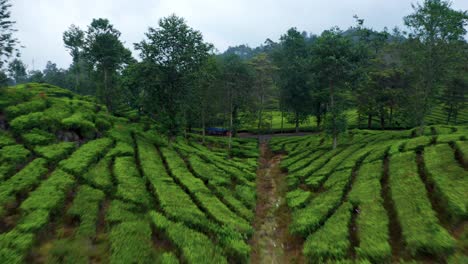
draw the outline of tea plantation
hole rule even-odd
[[[413,261],[425,263],[467,263],[468,237],[467,221],[468,189],[468,126],[433,126],[425,128],[425,136],[416,137],[413,130],[387,131],[353,130],[341,139],[342,145],[330,152],[330,139],[317,135],[291,138],[277,137],[270,141],[271,148],[278,152],[286,152],[287,156],[281,162],[281,167],[288,172],[286,201],[292,212],[292,219],[288,230],[304,239],[303,252],[305,259],[315,262],[339,261],[383,263]]]
[[[1,120],[0,151],[0,263],[176,263],[180,262],[193,263],[226,263],[232,260],[246,263],[250,252],[248,240],[254,231],[250,224],[254,216],[255,199],[255,172],[258,153],[256,140],[234,140],[233,159],[226,159],[227,153],[224,139],[211,139],[203,146],[195,135],[191,140],[178,139],[169,144],[167,139],[159,136],[143,123],[130,123],[125,118],[112,116],[91,98],[76,95],[66,90],[46,85],[30,84],[1,90],[0,99]]]
[[[155,132],[153,125],[143,119],[136,121],[110,115],[105,108],[90,97],[76,95],[67,90],[44,84],[28,84],[2,89],[0,100],[0,263],[249,263],[256,244],[252,239],[256,231],[256,212],[258,207],[257,170],[260,152],[257,139],[234,138],[232,151],[228,154],[226,137],[207,137],[203,143],[200,135],[192,134],[171,141]],[[331,263],[383,263],[413,261],[427,263],[467,263],[468,241],[467,221],[468,217],[468,126],[433,125],[426,128],[424,135],[416,137],[415,130],[388,131],[352,130],[342,137],[338,149],[331,150],[331,139],[319,134],[297,137],[273,137],[268,141],[269,148],[282,158],[280,164],[287,187],[285,199],[291,217],[287,232],[302,240],[301,257],[294,262]]]

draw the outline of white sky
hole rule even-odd
[[[29,65],[28,70],[33,68],[32,62],[34,59],[34,68],[42,70],[49,59],[66,69],[71,62],[71,58],[63,45],[62,34],[72,23],[84,29],[90,24],[93,18],[107,18],[122,34],[121,38],[127,47],[133,50],[133,43],[140,42],[149,26],[156,27],[159,19],[174,13],[185,18],[190,26],[202,32],[206,41],[213,43],[221,53],[229,46],[247,44],[252,47],[257,46],[269,38],[275,41],[291,27],[296,27],[302,31],[318,34],[334,25],[344,29],[354,25],[353,15],[357,14],[361,18],[365,19],[365,25],[381,31],[385,25],[390,29],[396,26],[402,27],[402,18],[412,12],[411,4],[417,0],[12,0],[12,18],[17,21],[17,36],[25,48],[22,51],[22,60]],[[455,9],[468,10],[468,0],[451,0]]]

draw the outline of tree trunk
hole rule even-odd
[[[260,103],[259,116],[258,129],[260,129],[262,125],[263,106],[264,104],[264,91],[263,86],[261,90]]]
[[[281,135],[283,133],[284,123],[284,112],[282,109],[281,114]]]
[[[232,100],[231,98],[230,107],[230,125],[229,134],[228,147],[229,153],[231,150],[232,141],[233,127],[233,105]]]
[[[206,131],[205,124],[205,112],[203,108],[201,112],[202,124],[202,143],[204,146],[205,142],[205,136],[206,132],[205,129]]]
[[[337,145],[337,137],[338,135],[336,125],[336,113],[334,107],[334,90],[333,83],[330,79],[329,86],[330,84],[330,105],[332,114],[332,118],[333,132],[332,131],[333,137],[333,149],[336,149]]]
[[[451,117],[453,109],[453,105],[451,105],[449,111],[448,110],[447,121],[447,126],[449,124]]]
[[[393,126],[393,106],[390,107],[390,108],[389,123],[392,128]]]
[[[321,119],[321,114],[317,114],[316,117],[316,124],[318,129],[320,129]]]
[[[108,73],[107,69],[104,69],[104,93],[103,95],[105,99],[106,105],[109,111],[112,112],[112,108],[110,94],[108,88],[109,90],[108,83]]]
[[[368,114],[368,124],[367,125],[368,129],[371,129],[372,127],[372,115],[370,114]]]
[[[295,114],[295,133],[298,133],[299,131],[299,116],[297,112]]]

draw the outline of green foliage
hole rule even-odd
[[[425,146],[430,144],[433,140],[433,138],[429,136],[422,136],[414,138],[413,138],[406,141],[404,149],[405,151],[412,150],[420,150]]]
[[[111,243],[111,254],[110,263],[134,263],[137,259],[139,263],[151,263],[153,252],[151,240],[151,236],[152,232],[149,223],[141,220],[136,220],[138,221],[123,222],[112,227],[109,235],[109,239]]]
[[[30,101],[7,107],[5,110],[7,117],[11,120],[21,115],[30,114],[28,113],[38,112],[42,111],[48,107],[48,101],[42,98],[38,98],[31,101]]]
[[[388,231],[389,222],[386,211],[383,206],[383,200],[381,196],[381,188],[380,181],[383,174],[383,163],[380,161],[372,163],[364,163],[359,170],[349,196],[349,200],[357,210],[356,228],[358,233],[359,245],[355,250],[360,259],[367,259],[376,262],[384,262],[389,260],[391,256],[391,248],[389,242],[389,236]]]
[[[88,169],[90,165],[96,162],[103,156],[107,149],[111,146],[112,142],[113,141],[108,138],[95,139],[97,140],[90,141],[82,146],[76,151],[67,159],[60,162],[59,166],[64,170],[75,175],[81,175]]]
[[[301,207],[308,203],[312,195],[312,193],[308,191],[300,190],[302,189],[296,189],[298,190],[291,191],[287,193],[286,198],[288,206],[293,209]]]
[[[294,234],[299,234],[303,236],[306,236],[320,227],[329,214],[335,210],[341,203],[343,198],[346,187],[348,185],[351,178],[351,170],[343,170],[332,173],[324,184],[325,191],[315,197],[303,208],[294,211],[292,215],[292,221],[290,225],[290,232]]]
[[[106,220],[109,224],[113,224],[123,222],[129,222],[136,221],[142,218],[140,214],[133,213],[136,211],[136,205],[119,200],[112,200],[108,209],[106,213]]]
[[[58,143],[45,146],[38,146],[34,148],[34,152],[38,155],[45,158],[51,162],[56,163],[61,160],[66,158],[76,147],[76,144],[72,142],[60,142],[62,143]]]
[[[94,137],[96,132],[96,128],[93,122],[89,121],[86,116],[82,113],[76,113],[71,116],[64,119],[60,121],[64,128],[69,130],[78,131],[80,135],[81,135],[86,138],[92,138]]]
[[[456,141],[455,144],[456,149],[459,151],[464,164],[466,165],[464,166],[468,166],[468,141]]]
[[[113,186],[111,171],[111,165],[112,159],[108,157],[104,157],[93,167],[91,168],[85,173],[82,176],[89,184],[98,188],[102,189],[106,191],[111,191]]]
[[[39,209],[39,210],[32,211],[32,212],[26,215],[18,225],[17,228],[23,232],[32,232],[40,230],[42,228],[48,224],[49,220],[50,212],[46,210]]]
[[[208,255],[210,259],[209,262],[216,263],[227,263],[226,258],[221,254],[222,250],[217,246],[211,242],[209,238],[203,234],[189,228],[179,223],[175,223],[169,220],[162,215],[151,210],[150,215],[151,219],[156,228],[165,232],[168,237],[178,248],[181,251],[183,259],[189,263],[206,263]]]
[[[33,146],[38,145],[44,145],[52,143],[55,139],[55,135],[52,134],[38,129],[34,129],[30,131],[32,132],[22,134],[21,136],[23,140],[25,145]]]
[[[117,140],[116,146],[110,150],[108,154],[105,156],[110,157],[114,157],[129,156],[133,156],[134,154],[134,150],[132,145],[126,142],[118,141]]]
[[[343,203],[323,226],[321,229],[309,236],[304,244],[303,252],[305,256],[316,261],[321,262],[328,260],[340,260],[346,258],[350,246],[349,237],[349,226],[351,219],[351,214],[352,206],[348,203]]]
[[[11,231],[6,233],[0,234],[0,261],[4,263],[23,263],[25,260],[25,255],[28,249],[33,245],[34,241],[34,237],[32,233],[23,233],[16,230]]]
[[[55,170],[47,179],[40,184],[38,188],[31,192],[28,198],[21,204],[20,208],[25,211],[29,213],[38,210],[56,210],[64,205],[65,199],[67,194],[75,184],[75,180],[72,176],[65,172],[61,170]]]
[[[139,66],[139,72],[144,73],[140,75],[136,74],[132,84],[142,88],[143,92],[137,95],[146,94],[141,100],[146,111],[159,113],[156,117],[159,125],[164,130],[162,131],[170,135],[174,135],[182,131],[182,126],[184,123],[184,113],[190,103],[191,86],[186,84],[192,84],[193,76],[207,58],[213,46],[205,42],[201,33],[189,27],[183,18],[173,15],[160,19],[158,28],[150,27],[145,35],[146,39],[136,45],[136,49],[141,51],[141,57],[143,61]],[[152,76],[156,77],[152,81],[148,82],[148,76]],[[170,90],[164,89],[171,86]]]
[[[139,175],[134,158],[132,157],[117,157],[115,160],[114,169],[114,173],[118,184],[117,189],[116,195],[126,201],[128,201],[145,206],[147,209],[150,205],[150,197],[146,191],[146,187],[144,179]]]
[[[439,222],[427,196],[426,189],[418,174],[415,154],[410,152],[394,155],[390,160],[390,188],[392,197],[400,224],[402,229],[402,234],[407,246],[407,248],[412,255],[425,254],[443,255],[452,251],[454,247],[454,240],[444,228],[440,226]]]
[[[76,231],[76,236],[94,237],[96,232],[96,225],[100,204],[106,195],[101,191],[90,187],[86,185],[81,185],[78,190],[75,198],[73,202],[72,207],[68,210],[68,214],[74,216],[78,217],[80,221],[80,225]]]
[[[450,146],[445,144],[431,146],[424,149],[424,162],[427,175],[430,180],[434,184],[436,193],[440,199],[447,204],[443,207],[455,218],[468,218],[468,213],[467,208],[468,194],[466,190],[468,190],[468,174],[458,163],[455,159],[454,152]]]
[[[173,176],[192,193],[195,198],[207,211],[211,216],[219,222],[237,230],[242,233],[251,234],[253,231],[249,223],[235,214],[212,193],[201,180],[193,176],[187,168],[182,159],[178,156],[176,152],[167,148],[162,148],[161,151]]]
[[[171,218],[184,223],[190,226],[197,227],[206,225],[207,220],[205,216],[192,201],[189,195],[180,188],[167,173],[165,169],[162,161],[154,146],[145,141],[138,139],[138,154],[141,164],[144,176],[148,179],[151,184],[156,196],[163,211]]]
[[[47,173],[48,169],[46,168],[47,160],[39,158],[34,160],[27,165],[20,171],[4,182],[0,186],[0,216],[4,215],[3,214],[3,206],[9,202],[15,201],[15,194],[22,192],[26,192],[26,193],[39,183],[41,177]]]
[[[30,151],[25,148],[21,145],[15,145],[17,144],[13,145],[6,146],[0,149],[0,162],[18,164],[22,163],[26,161],[30,154]]]
[[[2,130],[0,130],[0,148],[4,147],[5,146],[12,145],[16,143],[14,139],[6,132]]]

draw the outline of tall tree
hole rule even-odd
[[[326,130],[333,138],[333,148],[336,148],[338,135],[346,130],[346,117],[343,111],[345,106],[340,100],[340,95],[346,88],[350,88],[353,82],[356,78],[356,74],[359,72],[360,62],[365,54],[362,54],[356,50],[351,40],[343,35],[343,32],[337,28],[324,31],[314,44],[312,50],[312,67],[314,74],[317,83],[328,88],[329,100],[329,109],[326,121]]]
[[[15,59],[10,62],[8,66],[8,70],[10,77],[14,80],[15,84],[18,84],[26,82],[27,80],[28,75],[26,70],[26,66],[22,61],[18,59]]]
[[[268,57],[266,53],[260,53],[251,59],[249,63],[251,63],[254,74],[254,81],[253,85],[255,96],[255,111],[258,115],[258,123],[257,128],[260,129],[264,126],[264,113],[266,104],[272,100],[274,95],[274,75],[277,70],[277,68]]]
[[[457,43],[462,40],[466,33],[466,27],[468,24],[468,15],[467,11],[457,11],[451,8],[451,2],[442,0],[426,0],[421,4],[413,5],[414,13],[404,18],[404,21],[409,30],[409,39],[405,48],[405,59],[406,65],[413,76],[413,80],[411,93],[412,103],[407,111],[412,110],[413,122],[420,126],[420,133],[422,133],[425,123],[425,118],[430,112],[435,103],[438,96],[447,79],[448,74],[453,64],[453,60],[458,59],[453,56],[453,44]]]
[[[11,13],[10,9],[12,5],[11,6],[10,0],[0,0],[0,69],[7,62],[9,58],[19,52],[17,47],[19,43],[18,39],[13,36],[16,31],[14,28],[15,21],[11,20]]]
[[[121,33],[110,24],[109,20],[100,18],[101,19],[94,19],[88,29],[84,47],[84,51],[87,58],[100,74],[102,86],[98,86],[97,95],[106,105],[110,111],[113,111],[115,102],[113,101],[115,94],[116,83],[113,76],[126,65],[133,62],[130,50],[126,49],[120,39],[119,40]]]
[[[199,115],[199,123],[201,124],[202,132],[202,141],[205,142],[205,137],[206,125],[210,118],[215,116],[214,113],[216,109],[216,102],[220,97],[219,89],[220,66],[215,56],[210,56],[202,65],[199,70],[195,73],[194,78],[193,101],[191,104],[193,109],[197,111]]]
[[[79,92],[80,82],[80,58],[82,55],[84,43],[85,32],[78,27],[72,24],[67,31],[63,32],[63,40],[66,48],[68,49],[73,61],[73,68],[75,72],[75,83],[74,90]]]
[[[230,54],[223,58],[222,63],[222,87],[225,94],[224,98],[227,98],[227,106],[229,113],[229,126],[230,130],[229,141],[229,149],[231,149],[232,143],[232,136],[235,136],[238,128],[240,124],[239,115],[245,108],[246,105],[251,98],[252,93],[253,75],[249,65],[238,56],[234,54]]]
[[[280,43],[281,47],[274,56],[276,62],[279,68],[280,102],[282,108],[292,113],[292,118],[290,119],[295,125],[296,132],[298,132],[300,123],[306,120],[310,111],[311,101],[310,88],[308,85],[308,60],[307,56],[308,52],[307,46],[304,35],[294,28],[290,28],[280,39]]]
[[[189,95],[193,80],[193,74],[198,70],[209,55],[213,47],[211,44],[204,42],[202,34],[188,26],[183,18],[172,15],[159,21],[159,28],[150,28],[146,34],[146,39],[139,43],[135,44],[135,48],[141,52],[140,56],[149,70],[154,72],[154,74],[159,76],[159,81],[147,88],[151,90],[146,93],[151,96],[153,104],[148,106],[153,112],[157,113],[157,117],[164,130],[172,137],[181,131],[185,124],[184,116],[187,104],[187,95]]]

